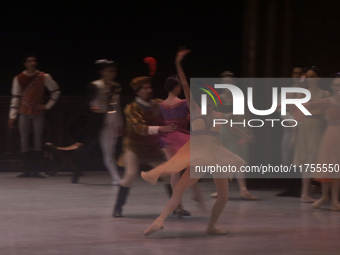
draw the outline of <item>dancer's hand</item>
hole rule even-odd
[[[15,119],[11,118],[13,119],[9,119],[8,123],[8,127],[11,129],[15,128],[14,127],[14,125]]]
[[[160,126],[159,129],[160,132],[169,133],[174,132],[174,130],[178,127],[174,124],[169,124],[171,125],[164,126]]]
[[[36,110],[41,111],[43,111],[47,110],[46,106],[42,104],[38,104],[36,107]]]
[[[176,57],[175,61],[176,63],[180,63],[187,54],[190,53],[191,50],[186,49],[186,48],[181,46],[178,51]]]

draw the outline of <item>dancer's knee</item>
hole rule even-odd
[[[173,189],[173,194],[177,196],[182,196],[186,189],[186,188],[185,186],[176,184],[174,188]]]
[[[218,196],[217,201],[221,203],[225,203],[225,205],[228,201],[228,195],[226,194],[218,194]]]

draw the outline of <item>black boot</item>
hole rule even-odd
[[[39,151],[32,151],[32,164],[33,170],[32,177],[39,178],[45,178],[45,176],[41,175],[39,171],[40,171],[40,161],[42,157],[42,153]]]
[[[120,187],[116,203],[113,213],[113,217],[123,217],[122,212],[122,208],[126,201],[126,199],[128,195],[130,188],[128,187],[120,186]]]
[[[24,152],[26,153],[22,153],[22,163],[24,168],[24,172],[21,174],[16,177],[18,178],[26,178],[31,177],[32,163],[31,153],[29,152]]]
[[[174,215],[178,215],[178,217],[187,217],[191,216],[191,213],[183,209],[181,203],[173,213]],[[166,184],[165,187],[166,191],[170,198],[171,198],[171,197],[173,193],[173,192],[172,188],[170,184]]]

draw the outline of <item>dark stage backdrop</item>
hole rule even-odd
[[[23,55],[29,52],[35,52],[39,58],[39,69],[49,73],[60,84],[63,95],[82,95],[86,93],[85,87],[88,82],[98,77],[94,69],[94,61],[103,58],[108,58],[117,61],[119,68],[119,74],[117,78],[125,87],[122,93],[127,94],[131,93],[128,84],[132,77],[148,74],[147,67],[142,60],[145,56],[153,56],[158,62],[158,73],[155,79],[155,96],[161,97],[165,96],[162,85],[166,77],[175,72],[173,61],[178,45],[185,45],[194,50],[185,62],[185,69],[190,77],[216,77],[225,69],[231,69],[240,74],[241,69],[243,6],[243,1],[236,0],[232,1],[159,1],[51,1],[36,1],[29,3],[25,1],[6,1],[1,9],[2,25],[0,29],[1,50],[0,67],[0,95],[9,95],[13,76],[22,71],[21,59]]]
[[[231,69],[240,77],[289,77],[292,67],[296,65],[316,65],[320,67],[325,77],[336,71],[340,71],[340,52],[338,48],[340,37],[338,30],[340,23],[338,12],[340,5],[339,0],[254,0],[212,1],[71,1],[40,1],[29,2],[20,0],[15,2],[3,1],[0,16],[2,20],[0,30],[1,51],[0,66],[0,95],[9,95],[12,78],[22,70],[21,59],[24,54],[34,51],[39,57],[41,70],[50,73],[60,85],[63,95],[84,95],[86,83],[97,78],[93,63],[96,59],[107,58],[117,61],[119,65],[119,74],[117,80],[123,84],[123,95],[125,99],[131,98],[132,92],[128,85],[132,77],[147,74],[147,69],[142,59],[147,56],[155,57],[158,61],[158,71],[154,80],[155,96],[164,98],[163,83],[167,76],[175,72],[173,61],[178,45],[185,45],[193,50],[183,64],[188,77],[217,77],[223,70]],[[257,141],[251,148],[251,164],[265,163],[280,164],[280,147],[282,130],[278,128],[272,129],[265,128],[256,131]],[[271,87],[265,86],[254,90],[254,100],[259,108],[266,109],[271,106]],[[2,98],[0,128],[6,133],[7,112],[7,102]],[[251,186],[263,186],[267,184],[263,181],[254,180]],[[66,106],[63,102],[77,98],[65,98],[54,111]],[[268,181],[267,186],[277,187],[278,182]]]

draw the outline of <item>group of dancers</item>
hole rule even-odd
[[[154,186],[160,178],[164,179],[170,198],[161,214],[143,233],[147,235],[163,228],[165,219],[172,213],[182,216],[191,215],[188,211],[184,210],[181,202],[183,193],[191,186],[196,201],[205,209],[203,196],[197,183],[204,174],[190,178],[190,169],[195,165],[209,165],[210,163],[240,167],[248,162],[248,145],[254,141],[255,137],[251,128],[239,128],[235,126],[222,125],[212,126],[213,119],[223,119],[232,112],[232,96],[227,92],[221,94],[228,106],[223,113],[215,110],[213,100],[207,99],[207,115],[201,115],[201,108],[193,99],[181,62],[190,51],[181,47],[176,55],[175,62],[177,76],[169,77],[165,82],[164,87],[168,94],[167,100],[153,99],[152,88],[152,75],[155,71],[151,66],[150,76],[135,77],[130,84],[136,96],[135,100],[124,108],[124,114],[120,106],[121,85],[115,81],[118,67],[114,61],[103,59],[95,62],[101,78],[90,83],[90,110],[88,134],[83,146],[83,151],[90,147],[94,139],[99,140],[103,155],[103,161],[111,176],[113,185],[118,185],[119,189],[113,211],[113,217],[123,217],[123,209],[134,181],[140,173],[139,168],[141,164],[149,164],[153,169],[141,174],[143,179]],[[293,108],[286,114],[291,114],[300,121],[298,127],[284,130],[282,146],[283,163],[288,165],[293,162],[297,165],[310,163],[331,164],[340,164],[340,78],[334,80],[332,87],[333,91],[332,95],[318,86],[319,71],[314,66],[304,74],[313,99],[305,105],[313,114],[310,118],[306,118]],[[36,169],[36,165],[42,151],[42,141],[44,117],[44,111],[50,109],[58,99],[60,92],[58,85],[49,75],[37,70],[37,58],[33,55],[27,55],[24,60],[25,71],[17,76],[13,80],[9,127],[13,129],[13,123],[19,114],[18,121],[25,171],[17,177],[43,177]],[[339,173],[323,173],[322,176],[302,176],[302,185],[301,202],[312,202],[314,208],[319,208],[330,199],[329,191],[332,191],[332,210],[340,210],[339,197]],[[236,175],[229,173],[213,173],[216,192],[210,196],[216,198],[207,229],[208,234],[227,235],[227,230],[217,228],[216,224],[228,201],[228,183],[231,178],[236,177],[240,188],[240,196],[245,199],[256,200],[257,198],[248,192],[244,175]],[[316,201],[309,194],[311,178],[315,178],[322,183],[322,198]],[[123,152],[117,163],[114,155],[117,138],[123,136]],[[305,72],[300,68],[294,68],[293,73],[296,83],[292,86],[302,86],[300,81]],[[33,151],[29,150],[30,121],[33,123],[34,143]],[[43,105],[43,95],[45,86],[50,92],[50,100]],[[223,79],[232,80],[234,75],[230,71],[222,73]],[[120,177],[117,164],[124,166],[124,177]],[[183,89],[185,99],[178,98]],[[290,190],[283,195],[295,195]],[[324,117],[327,121],[327,130],[324,123]],[[155,62],[145,59],[151,65]]]

